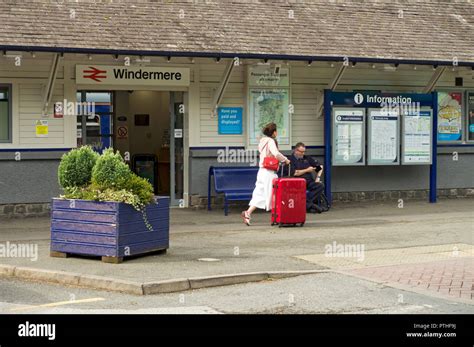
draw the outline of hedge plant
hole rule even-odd
[[[100,201],[107,201],[120,202],[132,205],[136,210],[141,212],[145,223],[149,230],[152,230],[151,226],[148,221],[145,211],[145,207],[149,204],[154,202],[154,193],[152,185],[145,179],[132,172],[118,151],[116,152],[111,148],[106,149],[100,156],[87,146],[77,149],[73,149],[62,157],[58,172],[59,181],[65,193],[61,198]]]
[[[107,148],[97,161],[92,171],[92,181],[98,188],[105,189],[122,189],[132,176],[132,173],[129,167],[124,161],[119,152],[114,152],[113,148]]]
[[[91,182],[92,170],[99,156],[96,152],[94,152],[90,146],[84,146],[77,149],[74,149],[62,156],[58,171],[58,175],[59,183],[62,188],[79,187],[83,187],[89,185]]]

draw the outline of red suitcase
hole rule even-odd
[[[281,227],[283,225],[291,225],[296,226],[297,224],[304,225],[306,218],[306,180],[302,178],[288,178],[275,178],[273,181],[272,200],[271,223],[273,225],[277,224]]]

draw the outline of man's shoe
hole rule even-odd
[[[322,209],[318,206],[317,205],[313,205],[309,210],[306,211],[309,213],[315,213],[319,214],[322,213]]]

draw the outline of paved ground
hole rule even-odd
[[[334,269],[346,274],[366,278],[389,285],[415,290],[428,290],[434,294],[447,295],[452,298],[459,298],[469,300],[474,299],[474,249],[472,245],[464,244],[447,244],[443,245],[425,246],[367,251],[359,254],[354,246],[346,250],[342,248],[340,254],[336,253],[320,254],[299,256],[298,258]]]
[[[473,301],[474,295],[474,285],[473,281],[474,277],[473,273],[474,269],[474,265],[473,258],[461,258],[451,260],[402,265],[375,267],[354,270],[349,272],[356,275],[381,281],[387,284],[398,284],[415,289],[427,290],[436,294],[445,295],[454,298],[460,298]]]
[[[262,288],[260,297],[252,297],[258,301],[267,300],[266,292],[271,293],[286,282],[290,288],[279,297],[287,297],[292,292],[304,299],[308,293],[297,293],[301,286],[317,289],[327,286],[330,290],[316,301],[308,301],[308,312],[346,312],[368,311],[381,312],[401,312],[408,308],[396,302],[391,305],[389,300],[377,306],[370,305],[378,288],[393,287],[391,298],[399,298],[397,293],[409,291],[432,300],[444,300],[436,304],[433,312],[453,312],[451,301],[463,308],[464,312],[472,312],[472,273],[474,217],[474,199],[452,199],[433,204],[422,201],[406,201],[403,208],[398,208],[398,202],[337,204],[330,212],[320,215],[310,215],[304,228],[278,228],[269,226],[267,213],[255,214],[252,227],[247,227],[241,223],[238,211],[234,210],[227,218],[219,211],[198,211],[178,209],[172,210],[171,247],[168,254],[134,258],[118,265],[104,263],[92,258],[73,258],[61,259],[49,257],[49,220],[45,218],[0,220],[0,242],[37,244],[39,249],[38,261],[15,257],[0,257],[0,264],[111,277],[124,280],[143,282],[235,273],[266,271],[313,270],[324,269],[336,272],[262,283],[248,284],[241,288]],[[252,306],[259,312],[275,312],[304,311],[306,307],[287,307],[279,300],[261,306]],[[220,312],[241,312],[236,308],[226,311],[224,302],[221,306],[205,299],[192,303],[191,308],[209,307]],[[418,299],[407,311],[422,312],[431,309],[422,299]],[[373,290],[361,290],[361,296],[355,295],[357,285],[350,281],[363,281],[364,287],[373,286]],[[220,295],[227,296],[225,288],[204,289],[211,297],[215,291],[223,290]],[[21,282],[2,281],[3,285],[12,290]],[[330,301],[324,299],[333,292],[339,292],[341,298]],[[63,301],[47,296],[42,302]],[[241,305],[243,312],[249,312],[250,306]],[[203,258],[212,258],[218,261],[199,261]],[[341,245],[344,253],[338,256]],[[174,301],[178,294],[170,294]],[[355,296],[360,298],[350,304]],[[229,291],[231,296],[239,292]],[[102,292],[106,295],[122,295]],[[338,282],[347,284],[338,287]],[[318,291],[308,291],[317,295]]]
[[[126,313],[130,314],[153,313],[170,313],[174,314],[193,313],[197,314],[218,313],[252,313],[261,314],[306,313],[335,314],[358,313],[364,314],[389,313],[410,313],[431,314],[450,313],[455,314],[474,313],[474,306],[467,304],[389,287],[354,277],[335,273],[324,273],[285,279],[203,289],[176,293],[146,296],[139,296],[116,293],[11,280],[0,280],[0,313],[10,314],[27,313],[59,313],[64,314],[93,313]]]

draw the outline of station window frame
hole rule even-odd
[[[10,84],[0,83],[0,88],[5,89],[6,87],[8,95],[7,99],[8,105],[8,138],[6,139],[0,139],[0,143],[12,143],[12,98],[12,85]]]

